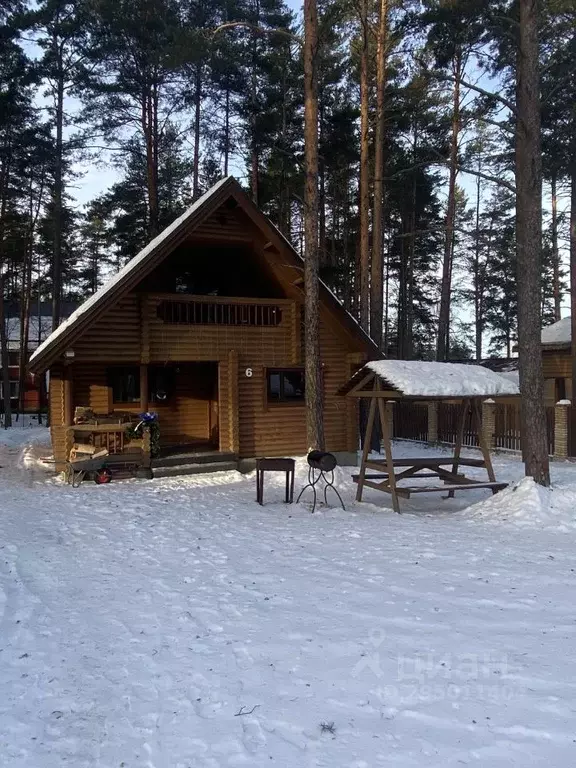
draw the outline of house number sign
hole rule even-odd
[[[245,375],[247,378],[251,378],[253,375],[253,369],[249,367],[245,369]]]

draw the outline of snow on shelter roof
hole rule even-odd
[[[571,317],[569,316],[543,328],[541,332],[541,343],[544,345],[566,345],[571,343]]]
[[[176,238],[183,232],[188,231],[187,224],[195,214],[202,216],[202,210],[207,203],[221,204],[226,198],[226,194],[244,197],[249,205],[253,205],[233,176],[229,176],[221,179],[149,243],[112,278],[82,304],[36,349],[29,362],[32,369],[39,370],[49,355],[54,353],[54,349],[64,344],[67,336],[71,334],[88,313],[93,313],[101,302],[122,291],[133,277],[144,269],[147,261],[152,259],[161,246],[169,247],[169,240]],[[337,310],[342,318],[362,340],[372,355],[376,350],[374,343],[353,317],[324,283],[320,281],[324,297],[329,296],[329,301]],[[258,214],[287,246],[299,263],[303,261],[292,245],[266,216],[257,208]]]
[[[434,399],[455,398],[512,396],[520,394],[518,386],[512,379],[478,365],[436,362],[395,360],[378,360],[367,363],[362,370],[364,377],[369,372],[373,372],[385,383],[406,397],[418,397]],[[361,378],[360,372],[355,375],[358,383]]]

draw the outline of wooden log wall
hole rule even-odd
[[[564,378],[571,378],[572,373],[571,368],[571,358],[569,350],[564,351],[562,350],[548,351],[544,350],[542,357],[543,373],[545,379]]]
[[[64,370],[62,365],[56,365],[50,371],[48,394],[48,398],[50,413],[50,431],[53,450],[56,461],[56,470],[61,471],[64,467],[65,453],[66,428],[64,425],[65,414],[64,409]]]
[[[139,298],[134,292],[124,297],[99,320],[92,325],[73,345],[75,362],[92,361],[101,361],[109,363],[129,361],[139,361],[141,352],[141,319]]]
[[[156,306],[163,298],[133,293],[125,297],[73,344],[74,360],[70,367],[73,374],[73,406],[89,406],[99,414],[117,410],[140,412],[142,403],[114,405],[107,379],[107,367],[114,364],[135,365],[212,361],[218,364],[218,404],[207,398],[195,405],[189,391],[193,383],[183,376],[177,386],[176,400],[166,404],[149,403],[159,414],[163,442],[202,438],[213,429],[214,413],[218,413],[221,450],[232,451],[243,457],[267,455],[302,455],[306,450],[305,408],[303,404],[268,404],[266,389],[266,368],[271,367],[292,367],[303,365],[300,331],[301,308],[299,302],[290,300],[270,301],[282,308],[282,320],[278,326],[185,325],[164,323],[157,317]],[[336,392],[349,378],[354,363],[362,363],[363,355],[326,309],[321,314],[321,352],[323,367],[326,449],[333,451],[355,450],[357,446],[357,404],[353,399],[337,396]],[[63,367],[56,366],[51,370],[50,403],[54,450],[61,469],[66,458],[64,440]],[[244,300],[255,304],[262,300]],[[253,376],[245,375],[249,367]],[[175,302],[183,298],[175,294]]]
[[[266,368],[276,364],[254,366],[253,359],[243,354],[240,358],[239,375],[240,455],[244,457],[289,455],[302,455],[307,449],[306,439],[305,406],[300,404],[267,403]],[[336,393],[349,377],[350,360],[349,351],[341,336],[337,334],[325,316],[321,322],[320,342],[323,368],[324,418],[326,449],[332,451],[356,450],[357,428],[352,426],[357,406],[350,398],[339,397]],[[244,372],[250,367],[253,375],[248,378]],[[284,362],[288,366],[295,364]]]

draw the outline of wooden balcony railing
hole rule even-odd
[[[156,316],[163,322],[168,324],[261,327],[276,327],[289,317],[292,301],[277,299],[248,299],[232,297],[163,295],[150,297],[156,302]]]

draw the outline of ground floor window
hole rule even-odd
[[[157,403],[165,403],[173,400],[175,393],[175,379],[176,369],[172,366],[150,366],[148,370],[149,396],[150,402]]]
[[[14,400],[18,398],[19,394],[19,381],[9,381],[9,395],[10,399]],[[3,382],[0,382],[0,399],[4,398]]]
[[[107,374],[108,384],[112,391],[112,404],[126,404],[139,402],[141,393],[140,382],[140,366],[134,365],[132,366],[116,366],[108,368]],[[173,399],[175,391],[175,366],[148,366],[148,398],[151,403],[165,403]]]
[[[114,404],[131,403],[139,402],[140,398],[140,373],[139,366],[120,366],[108,368],[108,376],[108,385],[112,390],[112,400]]]
[[[305,398],[305,378],[304,369],[300,368],[292,369],[267,369],[267,399],[269,403],[303,403]]]

